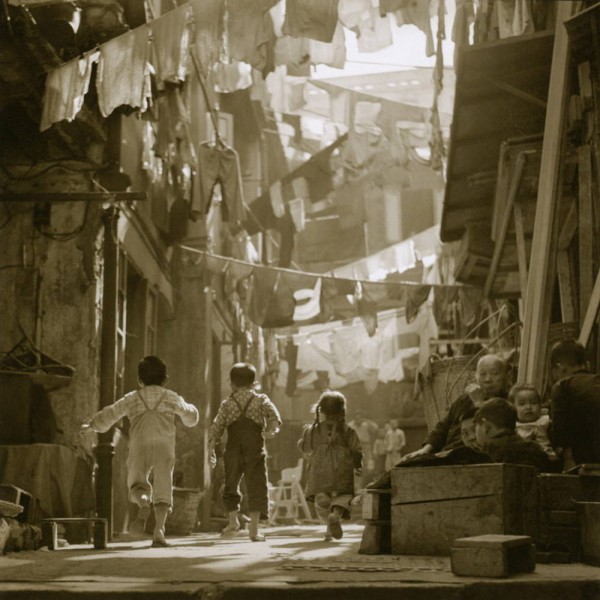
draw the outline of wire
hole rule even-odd
[[[79,236],[81,232],[85,229],[87,222],[90,204],[89,201],[85,203],[85,209],[83,219],[80,225],[79,225],[69,232],[48,232],[43,230],[41,226],[36,227],[40,234],[55,241],[63,242],[67,242],[72,240]]]

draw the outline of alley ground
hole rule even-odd
[[[114,598],[125,599],[158,598],[166,600],[192,599],[211,600],[305,598],[312,600],[330,599],[401,600],[522,600],[600,600],[600,568],[578,564],[556,565],[537,565],[535,573],[502,580],[459,578],[450,573],[450,560],[444,557],[368,556],[358,554],[362,526],[349,525],[341,542],[323,542],[321,529],[314,526],[269,528],[263,531],[269,536],[265,543],[253,543],[244,538],[222,539],[216,534],[198,534],[168,540],[175,545],[166,549],[151,549],[149,541],[123,541],[111,543],[106,551],[95,551],[89,546],[75,545],[52,552],[45,550],[12,554],[0,557],[0,599],[25,600],[68,598]]]

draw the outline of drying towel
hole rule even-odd
[[[310,62],[313,64],[324,64],[336,68],[342,69],[346,61],[346,47],[343,26],[338,23],[330,43],[326,43],[312,39],[309,42]]]
[[[160,88],[165,81],[176,83],[184,81],[189,70],[190,54],[190,31],[193,21],[193,14],[190,6],[185,5],[163,15],[150,24],[152,32],[152,63],[155,68],[157,81]]]
[[[100,48],[100,56],[96,81],[99,108],[102,115],[107,118],[118,106],[127,105],[145,112],[151,101],[151,89],[148,62],[149,51],[148,32],[147,28],[138,28],[115,38],[103,44]]]
[[[337,24],[338,14],[337,8],[338,0],[287,0],[285,20],[282,30],[283,34],[295,37],[304,37],[315,40],[328,43],[332,41]]]
[[[83,58],[75,59],[64,64],[48,73],[43,101],[43,109],[40,127],[40,132],[48,129],[52,124],[64,120],[71,122],[83,106],[84,97],[88,90],[92,71],[92,65],[98,61],[99,53],[95,52],[83,56]]]

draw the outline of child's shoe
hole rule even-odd
[[[149,500],[146,496],[143,496],[141,500],[146,502],[139,507],[137,516],[135,520],[130,524],[129,529],[129,533],[133,535],[144,535],[147,519],[149,518],[151,510],[151,506]]]
[[[221,529],[221,535],[224,536],[230,535],[236,533],[240,531],[240,527],[239,523],[234,525],[234,524],[229,523],[222,531]]]
[[[328,529],[334,539],[341,539],[343,535],[343,532],[340,521],[341,519],[339,514],[333,512],[328,515],[327,519],[328,525]]]

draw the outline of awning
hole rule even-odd
[[[468,223],[481,222],[491,223],[495,183],[501,143],[507,139],[543,133],[554,37],[554,31],[545,31],[525,36],[462,48],[456,66],[457,76],[453,123],[451,133],[446,188],[440,236],[446,242],[460,239]]]

